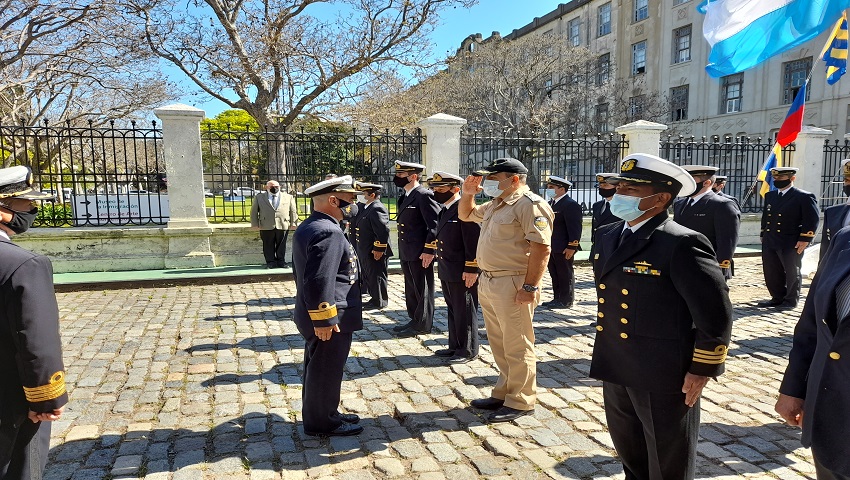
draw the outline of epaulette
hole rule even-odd
[[[546,202],[544,198],[530,191],[527,191],[522,195],[528,198],[534,203]]]

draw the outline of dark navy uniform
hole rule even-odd
[[[314,213],[295,230],[293,244],[293,256],[296,286],[295,323],[305,342],[302,401],[304,431],[318,433],[331,432],[343,423],[338,410],[343,370],[351,346],[352,332],[362,329],[362,314],[357,262],[357,257],[352,246],[346,239],[336,219],[322,212]],[[340,332],[334,332],[329,340],[323,342],[315,335],[314,328],[338,325]]]
[[[850,228],[844,228],[836,233],[812,283],[799,321],[795,329],[788,365],[780,389],[781,394],[805,400],[801,444],[812,449],[819,478],[833,478],[829,473],[850,477],[850,418],[847,414],[850,408],[850,315],[848,311],[850,294]]]
[[[436,254],[436,231],[440,206],[434,199],[431,191],[420,185],[406,194],[399,200],[397,217],[399,254],[405,282],[405,296],[407,313],[411,320],[406,328],[425,333],[430,332],[433,324],[434,304],[434,276],[433,263],[427,268],[422,268],[421,253]]]
[[[833,236],[841,229],[848,225],[848,215],[850,215],[850,204],[843,204],[841,205],[835,205],[826,209],[824,212],[823,226],[819,256],[821,262],[824,257],[829,247]]]
[[[357,255],[362,269],[361,282],[371,297],[370,301],[371,305],[380,308],[386,307],[388,303],[388,258],[394,254],[389,244],[389,215],[387,209],[378,199],[371,203],[360,207],[358,216],[354,223]],[[374,260],[373,251],[383,252],[383,256],[378,260]]]
[[[46,257],[35,254],[14,244],[3,235],[0,238],[0,281],[2,285],[0,307],[0,412],[0,479],[21,479],[40,478],[47,461],[51,427],[49,422],[32,423],[27,417],[29,410],[39,413],[52,412],[68,402],[59,328],[58,308],[54,292],[51,263]]]
[[[721,197],[729,200],[733,202],[738,209],[739,211],[740,209],[740,205],[739,200],[735,197],[731,195],[727,194],[721,190],[722,191],[715,192],[716,194],[717,195]]]
[[[574,256],[566,260],[563,251],[568,250],[576,251],[581,249],[580,242],[583,216],[581,206],[566,194],[559,199],[550,203],[554,214],[554,219],[552,228],[551,251],[548,264],[548,270],[551,278],[554,296],[554,301],[562,304],[566,307],[572,306],[574,299],[575,278],[574,273]]]
[[[719,266],[723,271],[724,277],[728,279],[732,277],[731,265],[733,256],[737,245],[740,223],[740,212],[733,202],[720,196],[709,190],[693,204],[689,204],[692,199],[687,197],[679,199],[674,203],[674,220],[684,226],[705,235],[711,243],[716,255]]]
[[[448,329],[448,349],[453,351],[454,357],[475,358],[479,353],[478,285],[477,281],[471,288],[466,288],[462,273],[479,273],[476,255],[478,241],[480,233],[480,224],[472,222],[463,222],[458,220],[458,204],[456,201],[446,208],[442,208],[437,228],[438,262],[438,275],[441,281],[442,292],[447,305]]]
[[[608,205],[608,201],[604,200],[600,200],[592,204],[591,211],[592,209],[592,235],[595,239],[595,234],[598,228],[605,225],[616,222],[621,220],[621,219],[612,214]]]
[[[795,246],[798,241],[809,242],[813,240],[819,224],[819,213],[815,195],[791,186],[782,195],[776,190],[767,192],[765,196],[761,225],[762,259],[766,285],[771,297],[771,302],[776,304],[783,303],[789,306],[795,306],[799,299],[802,279],[801,272],[802,254],[797,253]]]

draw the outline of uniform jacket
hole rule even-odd
[[[601,200],[594,203],[591,208],[592,212],[592,238],[594,238],[597,230],[601,226],[620,221],[621,219],[612,214],[610,208],[606,208],[603,213],[602,209],[606,202],[605,200]]]
[[[652,218],[617,249],[619,238],[624,225],[623,221],[598,228],[596,242],[596,260],[593,264],[597,287],[598,301],[597,328],[590,373],[591,377],[621,385],[661,393],[680,393],[686,372],[713,377],[723,373],[732,324],[732,309],[727,287],[709,242],[703,235],[681,226],[662,213]]]
[[[788,365],[780,389],[780,393],[805,400],[802,439],[803,446],[812,448],[816,456],[824,466],[846,476],[850,475],[850,442],[846,439],[850,433],[850,330],[850,315],[838,319],[835,296],[837,287],[850,273],[850,228],[844,228],[834,235],[830,248],[821,264],[811,286],[799,321],[795,329]]]
[[[0,282],[2,282],[0,306],[0,424],[25,422],[28,409],[40,413],[49,412],[66,404],[68,400],[65,385],[65,376],[59,329],[58,308],[54,291],[51,262],[47,258],[24,249],[0,236]]]
[[[733,202],[739,211],[740,211],[740,205],[739,200],[735,197],[731,195],[725,193],[721,190],[722,191],[716,192],[716,195],[721,196],[719,197],[725,198]]]
[[[432,192],[420,185],[413,189],[399,200],[398,211],[396,219],[398,226],[399,253],[401,261],[417,261],[422,253],[435,254],[436,250],[436,230],[440,206],[433,198]]]
[[[252,227],[258,227],[262,230],[271,230],[275,229],[286,230],[290,228],[290,226],[298,224],[298,213],[295,198],[287,193],[281,191],[277,194],[280,196],[280,201],[277,209],[274,209],[271,202],[271,195],[267,192],[262,192],[256,195],[253,203],[251,207],[250,218]]]
[[[330,216],[320,212],[314,213],[295,230],[293,244],[293,258],[297,292],[295,307],[295,321],[300,330],[309,330],[315,327],[324,327],[338,324],[341,332],[351,332],[362,329],[362,313],[357,256],[352,245],[346,240],[337,221]]]
[[[359,207],[358,214],[353,224],[355,229],[356,250],[359,258],[368,258],[372,257],[372,251],[377,251],[384,252],[386,257],[392,256],[393,252],[389,243],[389,236],[390,232],[388,224],[389,220],[389,215],[385,206],[378,199],[368,206],[364,205]]]
[[[561,254],[565,249],[580,250],[580,243],[583,217],[581,207],[575,200],[566,195],[552,205],[554,216],[552,231],[551,247],[553,254]]]
[[[763,247],[778,249],[794,248],[798,241],[809,242],[813,240],[819,224],[819,213],[815,195],[792,186],[780,197],[778,190],[770,191],[766,194],[761,221],[761,234]]]
[[[740,211],[731,200],[720,197],[712,191],[708,191],[693,205],[682,211],[690,198],[681,198],[674,203],[674,220],[679,224],[703,234],[710,240],[721,268],[730,268],[734,252],[737,245],[740,223]]]
[[[824,226],[823,224],[820,252],[820,259],[823,259],[829,247],[833,236],[844,227],[844,222],[848,213],[850,213],[850,204],[841,204],[827,208],[824,212]]]
[[[447,208],[441,210],[436,232],[438,249],[437,255],[438,267],[438,276],[441,280],[449,282],[462,282],[462,273],[479,273],[476,254],[480,231],[480,224],[460,221],[458,217],[458,201]]]

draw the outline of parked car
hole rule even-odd
[[[261,190],[256,190],[250,187],[240,186],[241,187],[236,187],[231,190],[225,192],[225,196],[229,196],[234,197],[239,196],[248,198],[252,198],[256,195],[262,192]]]

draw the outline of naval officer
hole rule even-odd
[[[361,182],[356,187],[362,192],[363,200],[353,224],[357,255],[362,269],[362,283],[371,299],[364,306],[375,309],[384,309],[388,304],[388,258],[394,254],[389,243],[390,230],[388,225],[389,217],[387,209],[380,200],[382,189],[381,185]]]
[[[841,229],[850,225],[850,159],[844,159],[841,164],[841,172],[843,179],[843,195],[849,199],[846,202],[841,204],[831,206],[824,211],[824,216],[820,250],[820,259],[822,260],[826,254],[833,236]]]
[[[552,231],[551,246],[552,252],[549,257],[548,268],[552,284],[554,299],[541,305],[544,307],[551,308],[571,308],[574,300],[575,279],[574,272],[574,257],[580,246],[583,216],[581,206],[567,194],[572,184],[567,179],[556,176],[550,176],[547,181],[547,189],[552,190],[555,196],[548,202],[554,213],[554,221]]]

